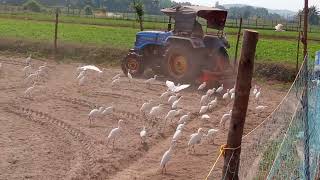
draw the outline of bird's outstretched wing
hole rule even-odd
[[[89,65],[85,66],[79,68],[82,70],[91,70],[99,72],[102,72],[99,68],[93,65]]]
[[[181,91],[182,90],[186,89],[186,88],[190,87],[190,84],[183,84],[185,85],[181,85],[175,88],[175,91],[176,93]]]
[[[166,85],[170,91],[176,93],[180,92],[180,91],[185,89],[191,86],[188,84],[181,85],[175,86],[174,82],[170,81],[166,81]]]

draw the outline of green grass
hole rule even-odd
[[[134,45],[135,35],[138,30],[136,29],[125,27],[101,26],[64,23],[59,24],[59,41],[74,43],[80,43],[86,45],[90,45],[101,46],[106,45],[121,49],[129,49]],[[52,41],[54,32],[54,24],[49,22],[31,21],[12,19],[4,19],[0,18],[0,37],[7,38],[24,39],[40,41]],[[258,44],[256,56],[258,61],[269,62],[295,63],[297,41],[283,40],[260,39]],[[320,49],[319,43],[311,42],[309,45],[309,52],[314,56],[316,50]],[[231,44],[230,55],[233,56],[236,39],[236,36],[227,36]]]
[[[60,21],[66,23],[86,24],[106,26],[125,27],[138,28],[139,26],[137,22],[132,20],[127,20],[127,18],[123,19],[101,18],[85,17],[61,15],[60,17]],[[43,21],[54,21],[54,15],[46,13],[4,13],[0,15],[1,18],[6,18],[13,19],[11,18],[21,19],[25,19]],[[166,29],[167,25],[167,18],[165,19],[162,17],[147,16],[146,19],[147,21],[144,22],[144,27],[147,29]],[[284,37],[289,38],[297,38],[298,33],[293,31],[277,32],[270,30],[259,29],[260,36],[267,36],[270,38]],[[315,32],[309,33],[309,39],[320,39],[320,28],[319,32]],[[225,28],[225,32],[228,34],[236,34],[239,30],[236,28]],[[250,25],[249,28],[255,28],[255,25]],[[156,21],[160,22],[152,22],[149,20]],[[131,14],[129,18],[133,18]],[[244,24],[245,28],[248,25]]]

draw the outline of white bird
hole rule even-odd
[[[156,81],[157,75],[154,75],[154,77],[147,80],[145,82],[148,88],[150,88],[152,83],[154,83]]]
[[[190,137],[190,139],[188,143],[188,150],[189,152],[190,148],[194,151],[192,152],[195,152],[195,145],[200,143],[203,136],[203,132],[202,128],[199,128],[197,133],[192,134]]]
[[[191,113],[189,112],[188,111],[187,115],[183,115],[182,118],[181,116],[178,122],[178,124],[182,124],[190,120],[191,116]]]
[[[171,120],[178,115],[179,115],[179,111],[175,110],[170,110],[167,114],[165,118],[165,121],[169,120],[173,121]]]
[[[104,109],[104,107],[100,107],[99,109],[95,109],[91,110],[89,114],[88,113],[88,118],[90,126],[91,126],[92,121],[100,116],[100,115]]]
[[[82,76],[84,77],[80,78],[79,83],[78,81],[79,86],[84,86],[87,81],[88,77],[86,76]]]
[[[235,93],[235,87],[232,87],[234,88],[230,89],[229,93],[231,94]]]
[[[230,100],[234,100],[235,98],[235,93],[232,93],[230,98],[232,99]]]
[[[140,133],[141,143],[144,143],[142,144],[146,143],[147,133],[146,129],[144,126],[142,130]]]
[[[117,79],[121,77],[121,74],[118,74],[116,75],[111,79],[112,81]]]
[[[30,75],[32,71],[32,69],[31,65],[27,65],[29,66],[25,66],[23,69],[24,74],[26,77]]]
[[[180,91],[185,89],[191,86],[189,85],[191,84],[186,84],[175,86],[174,82],[168,81],[166,81],[166,86],[167,86],[169,91],[176,93],[180,92]]]
[[[123,120],[119,120],[118,123],[118,127],[111,130],[107,138],[107,145],[106,143],[107,147],[111,139],[112,141],[113,139],[112,146],[112,151],[114,148],[114,146],[116,138],[118,138],[120,135],[122,127],[124,122]]]
[[[224,85],[223,84],[215,91],[220,94],[220,92],[221,94],[224,88]]]
[[[104,116],[112,114],[114,111],[114,107],[112,104],[112,106],[105,108],[101,113],[102,116]]]
[[[255,85],[253,90],[252,95],[255,97],[258,91],[258,89],[257,85]]]
[[[117,85],[119,85],[119,84],[121,81],[120,77],[116,79],[111,82],[111,86],[113,87]]]
[[[174,141],[178,142],[180,139],[182,135],[182,129],[178,129],[180,130],[176,130],[173,136],[172,141]]]
[[[219,133],[219,130],[215,129],[209,129],[206,135],[205,136],[207,139],[209,143],[210,143],[210,142],[214,144],[214,138],[218,131]]]
[[[226,122],[230,120],[231,119],[232,111],[231,109],[229,112],[229,113],[224,114],[221,119],[220,122],[220,127],[224,127],[222,128],[225,129]]]
[[[27,57],[25,61],[26,65],[31,65],[31,59],[32,61],[31,56],[30,54],[29,57]]]
[[[229,89],[227,89],[227,92],[223,95],[223,99],[226,100],[229,98]]]
[[[159,100],[162,104],[163,103],[167,102],[170,95],[172,95],[172,92],[168,90],[167,91],[161,94],[159,98]]]
[[[181,97],[172,103],[172,109],[177,109],[178,108],[178,104],[181,100],[183,96],[181,96]]]
[[[209,96],[206,94],[207,95],[203,95],[200,100],[200,105],[203,106],[201,105],[206,105],[207,104],[209,100]]]
[[[133,78],[129,71],[128,70],[127,76],[129,79],[129,81],[130,83]]]
[[[155,118],[159,117],[162,113],[164,109],[163,110],[164,104],[161,104],[157,106],[151,108],[151,110],[149,114],[150,116]]]
[[[201,106],[199,113],[201,115],[205,114],[208,110],[209,106]]]
[[[102,72],[99,68],[93,65],[86,65],[88,66],[84,66],[77,68],[83,71],[90,70],[98,72]]]
[[[212,89],[208,89],[207,93],[205,94],[208,95],[210,97],[214,94],[216,89],[214,88]]]
[[[255,97],[256,102],[258,103],[261,96],[261,87],[256,94]]]
[[[164,174],[162,173],[166,173],[166,169],[167,165],[171,158],[173,151],[174,147],[175,149],[176,143],[175,141],[172,141],[169,150],[168,150],[164,153],[160,162],[161,173]]]
[[[209,105],[209,110],[211,111],[218,105],[218,101],[216,96],[215,99],[210,102]]]
[[[181,130],[183,130],[186,124],[186,122],[183,123],[178,125],[176,129],[176,131]]]
[[[284,26],[281,24],[277,24],[279,25],[275,26],[275,31],[279,32],[286,31],[284,30],[283,29]]]
[[[33,73],[29,75],[25,80],[26,83],[31,83],[29,82],[36,83],[34,82],[38,81],[38,75],[35,73]]]
[[[148,111],[149,113],[153,105],[153,101],[152,100],[148,100],[150,101],[146,102],[141,106],[140,111],[141,113],[145,115]]]
[[[76,79],[78,79],[78,80],[82,78],[82,77],[86,75],[86,71],[80,71],[80,72]]]
[[[201,120],[205,121],[210,119],[210,116],[206,114],[205,114],[201,116]]]
[[[37,87],[37,83],[34,83],[32,86],[27,89],[24,93],[25,97],[31,97],[33,92],[34,92]]]
[[[175,95],[173,95],[169,97],[168,102],[170,104],[172,104],[180,97],[182,96],[179,94]]]
[[[205,89],[205,88],[207,84],[208,83],[204,82],[198,87],[198,90],[202,90]]]

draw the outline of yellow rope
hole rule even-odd
[[[234,151],[240,148],[242,146],[240,146],[236,148],[227,148],[227,145],[225,144],[223,145],[221,145],[220,149],[220,153],[212,167],[209,172],[205,179],[205,180],[209,180],[208,179],[215,167],[222,155],[224,156],[225,155],[225,151],[228,150],[232,150]]]

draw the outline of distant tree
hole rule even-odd
[[[28,10],[34,12],[40,12],[42,7],[40,3],[35,0],[29,0],[23,4],[23,8],[24,10]]]
[[[215,4],[215,8],[223,9],[227,9],[225,7],[219,4],[219,2],[218,0]]]
[[[88,5],[87,4],[84,8],[85,15],[92,15],[93,14],[92,7]]]
[[[309,23],[312,25],[318,25],[320,24],[319,20],[320,22],[320,13],[316,6],[313,6],[309,7]],[[300,10],[298,13],[298,18],[301,14],[303,17],[304,11],[304,10]]]
[[[135,11],[137,15],[139,22],[140,26],[140,30],[142,31],[144,30],[143,25],[144,8],[144,7],[143,3],[139,0],[133,0],[133,5],[132,3],[133,8]]]

